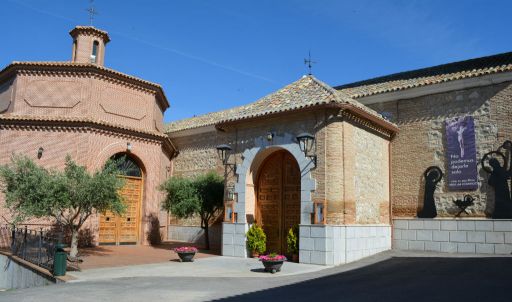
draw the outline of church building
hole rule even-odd
[[[67,154],[91,170],[100,169],[109,158],[125,158],[121,176],[127,180],[122,192],[129,211],[120,217],[105,212],[91,218],[86,227],[92,230],[97,244],[147,244],[152,221],[158,218],[165,240],[196,242],[203,234],[197,219],[176,219],[162,211],[160,205],[164,197],[157,187],[170,176],[192,177],[212,170],[226,177],[224,209],[210,229],[210,238],[224,256],[249,257],[245,235],[251,225],[260,225],[267,235],[267,252],[287,253],[286,233],[295,225],[299,225],[299,262],[335,266],[394,248],[413,250],[502,254],[512,253],[512,220],[494,221],[495,196],[485,156],[501,153],[503,169],[510,169],[510,151],[504,142],[512,138],[512,52],[404,72],[333,87],[308,74],[260,99],[238,107],[164,124],[162,115],[170,105],[161,86],[105,67],[106,44],[111,40],[106,32],[90,26],[78,26],[69,33],[73,39],[72,60],[64,62],[14,62],[0,71],[0,164],[6,164],[13,153],[26,154],[45,167],[62,168]],[[0,215],[9,222],[9,212],[0,207]],[[461,200],[469,201],[461,208]],[[498,152],[503,147],[509,151]]]

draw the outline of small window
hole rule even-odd
[[[74,62],[77,58],[77,41],[78,40],[74,39],[73,44],[73,58],[72,58]]]
[[[99,43],[98,41],[94,41],[93,44],[91,59],[92,64],[93,63],[97,63],[97,57],[98,53]]]

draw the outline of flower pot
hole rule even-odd
[[[284,260],[276,260],[274,261],[262,261],[263,264],[265,268],[265,271],[270,272],[273,274],[276,272],[282,271],[281,270],[281,268],[283,264]]]
[[[193,262],[193,259],[195,255],[195,252],[179,252],[177,253],[182,263],[183,262]]]
[[[252,251],[251,253],[251,257],[254,258],[258,258],[260,256],[258,252],[256,251]]]

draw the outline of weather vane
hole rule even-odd
[[[308,75],[312,75],[312,64],[316,64],[316,62],[311,60],[311,54],[309,50],[308,54],[308,58],[306,59],[304,59],[304,64],[308,66],[309,71]]]
[[[90,25],[92,26],[93,24],[94,16],[98,14],[97,10],[94,7],[94,0],[90,0],[90,7],[85,10],[89,13],[89,15]]]

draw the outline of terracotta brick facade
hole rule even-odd
[[[143,173],[143,195],[141,205],[141,219],[139,235],[139,243],[146,244],[150,226],[149,216],[158,216],[162,224],[168,219],[167,214],[160,211],[160,205],[163,195],[157,188],[170,174],[171,158],[175,151],[170,141],[163,132],[163,113],[167,108],[167,100],[162,100],[162,91],[157,85],[90,64],[84,58],[89,55],[90,48],[87,43],[101,38],[98,66],[103,64],[104,43],[108,42],[108,36],[96,33],[98,30],[87,27],[74,32],[74,37],[78,42],[78,50],[71,63],[61,62],[28,62],[10,65],[0,73],[0,164],[8,163],[12,154],[25,154],[44,167],[59,169],[63,169],[66,155],[70,155],[76,162],[87,167],[91,171],[101,169],[108,159],[119,153],[128,153],[139,163]],[[4,202],[2,193],[0,197],[0,213],[3,223],[11,221],[9,213],[1,206]],[[98,234],[98,216],[89,218],[86,226]],[[44,149],[42,157],[38,160],[37,152],[40,147]],[[34,220],[29,223],[49,223],[42,220]],[[127,150],[129,142],[132,150]]]

